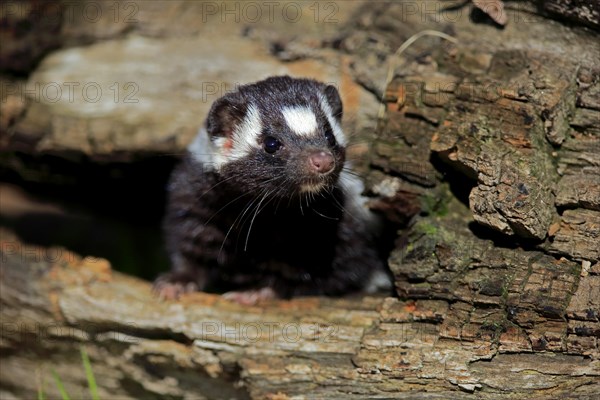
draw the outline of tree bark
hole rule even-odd
[[[113,271],[104,259],[81,258],[61,248],[44,248],[24,245],[2,231],[2,265],[0,271],[2,386],[2,397],[33,398],[41,387],[48,397],[60,397],[51,372],[57,373],[72,398],[90,397],[78,347],[84,346],[90,357],[101,398],[151,398],[155,397],[194,398],[405,398],[410,391],[418,398],[471,398],[474,391],[478,398],[522,398],[529,395],[585,398],[599,391],[599,373],[597,342],[598,275],[580,276],[580,266],[569,262],[553,263],[541,254],[529,253],[516,260],[510,251],[497,250],[489,240],[473,244],[473,258],[485,255],[495,263],[470,270],[465,264],[433,273],[439,283],[426,288],[406,288],[412,300],[377,297],[338,299],[311,298],[272,302],[253,307],[236,305],[211,294],[190,294],[178,302],[160,302],[152,295],[149,283]],[[437,254],[446,253],[448,263],[455,253],[436,244]],[[466,288],[476,275],[479,286],[476,293]],[[529,265],[526,275],[520,271],[522,265]]]

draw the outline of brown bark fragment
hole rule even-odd
[[[590,168],[582,168],[578,174],[568,174],[562,177],[557,186],[557,190],[556,205],[560,207],[580,207],[592,210],[600,211],[600,168],[588,167]]]
[[[567,309],[567,317],[580,320],[599,321],[600,319],[600,278],[596,270],[596,275],[589,275],[581,278],[580,284],[576,292],[571,298],[570,304]]]
[[[470,171],[468,175],[477,177],[478,185],[470,194],[470,204],[476,221],[506,234],[532,238],[543,239],[553,216],[553,197],[550,189],[556,177],[549,155],[550,149],[543,137],[556,144],[563,143],[569,128],[567,117],[573,107],[575,92],[575,82],[547,67],[549,63],[573,75],[575,66],[543,54],[520,52],[498,52],[493,57],[487,79],[478,77],[465,78],[456,88],[455,95],[457,100],[451,108],[431,144],[431,148],[451,165],[460,169]]]
[[[600,68],[593,66],[582,66],[578,72],[577,80],[579,89],[577,95],[577,106],[580,107],[600,111]]]
[[[460,229],[460,219],[442,218],[435,222],[430,219],[416,224],[413,228],[408,245],[402,253],[394,253],[390,259],[390,264],[396,276],[396,283],[399,294],[405,298],[419,297],[459,301],[450,307],[440,329],[440,337],[471,342],[478,348],[473,354],[483,357],[499,352],[526,351],[541,351],[564,352],[568,350],[567,335],[577,326],[581,328],[584,319],[593,318],[592,324],[597,324],[594,308],[596,300],[589,300],[600,288],[600,283],[595,280],[596,275],[586,276],[587,282],[579,290],[581,265],[565,259],[557,259],[540,252],[498,247],[485,240],[472,238],[467,230]],[[586,354],[597,352],[596,344],[584,339],[581,343],[593,345]],[[458,208],[451,208],[451,215],[465,213]],[[587,332],[597,328],[586,326]],[[574,301],[574,296],[582,299]]]
[[[581,357],[573,357],[565,355],[545,354],[538,357],[526,354],[506,354],[497,356],[490,362],[476,362],[472,366],[475,375],[481,378],[483,384],[502,391],[508,395],[516,390],[534,393],[535,389],[543,393],[551,393],[551,397],[560,397],[573,394],[590,395],[597,391],[600,387],[596,377],[598,373],[597,365],[590,365]],[[580,379],[588,383],[574,392],[557,390],[557,381],[561,381],[563,385],[568,385],[571,379],[575,380]],[[562,378],[556,379],[557,375]]]
[[[565,210],[561,219],[561,226],[556,234],[550,247],[550,251],[560,254],[566,254],[580,260],[588,260],[592,262],[597,262],[600,258],[600,248],[597,243],[600,243],[600,212],[591,210],[578,209],[576,210]]]
[[[596,1],[576,0],[551,0],[540,2],[544,10],[552,14],[593,28],[600,29],[600,5]]]
[[[600,168],[600,161],[597,155],[600,154],[600,138],[590,136],[576,135],[566,142],[561,148],[559,153],[558,172],[565,175],[569,174],[574,175],[582,173],[586,170],[592,171],[596,168]]]

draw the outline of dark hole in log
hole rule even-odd
[[[41,201],[58,205],[65,213],[29,213],[13,217],[1,214],[0,225],[9,227],[25,242],[45,246],[61,246],[82,255],[107,258],[115,269],[152,281],[159,272],[168,269],[168,261],[163,246],[161,224],[165,203],[165,189],[169,174],[177,160],[174,156],[151,155],[127,162],[93,162],[82,156],[77,162],[53,155],[33,156],[17,153],[8,160],[8,164],[19,163],[22,167],[19,174],[14,171],[3,173],[2,182],[16,185]]]

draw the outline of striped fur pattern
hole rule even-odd
[[[345,155],[346,139],[341,128],[342,103],[336,88],[313,80],[284,77],[271,78],[239,88],[216,101],[211,108],[205,124],[189,147],[185,157],[173,173],[169,187],[169,200],[165,224],[166,244],[172,260],[172,271],[160,277],[154,286],[163,297],[175,297],[188,290],[233,291],[235,301],[252,302],[264,295],[282,297],[317,294],[338,295],[367,289],[374,291],[391,286],[375,244],[377,225],[373,214],[366,207],[362,183],[346,166]]]

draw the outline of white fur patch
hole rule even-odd
[[[392,283],[389,276],[384,272],[380,270],[377,270],[372,273],[367,282],[365,286],[364,291],[371,294],[377,292],[391,289]]]
[[[336,119],[333,115],[333,112],[329,103],[325,96],[319,95],[319,100],[321,108],[327,118],[337,142],[342,146],[345,146],[347,143],[345,135],[342,130]]]
[[[262,131],[262,125],[259,112],[254,105],[249,105],[247,114],[241,124],[234,129],[231,139],[224,137],[219,137],[213,140],[210,139],[205,127],[201,128],[192,143],[188,146],[188,150],[196,161],[202,164],[204,168],[218,171],[225,163],[242,158],[248,154],[254,149],[260,147],[257,139]]]
[[[202,165],[203,170],[219,170],[223,164],[227,162],[227,158],[223,151],[224,145],[227,140],[226,138],[218,138],[213,141],[210,139],[205,127],[202,127],[199,131],[194,140],[189,144],[187,149],[195,160]]]
[[[282,113],[289,128],[298,135],[306,136],[315,135],[317,132],[318,126],[315,114],[310,108],[302,106],[300,107],[287,107],[282,109]]]
[[[380,229],[380,222],[376,214],[370,211],[367,205],[368,198],[362,195],[364,189],[364,185],[361,179],[355,175],[347,171],[350,167],[346,164],[346,168],[341,172],[339,180],[340,185],[345,195],[346,200],[344,206],[350,217],[358,220],[364,223],[368,230],[375,232]]]
[[[230,161],[236,160],[244,157],[252,152],[252,150],[259,148],[258,139],[262,130],[262,124],[259,111],[253,104],[250,104],[245,117],[241,124],[235,128],[232,137],[233,143],[230,150],[222,148],[227,159]]]
[[[219,162],[216,148],[210,140],[204,125],[198,132],[193,141],[188,145],[187,149],[191,154],[195,161],[203,165],[203,167],[211,170],[219,167]]]

